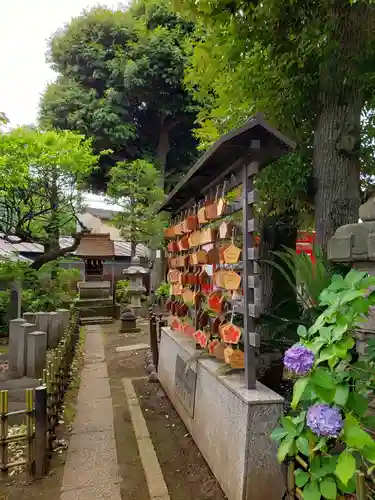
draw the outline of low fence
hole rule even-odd
[[[53,442],[56,438],[56,429],[62,409],[65,394],[69,386],[70,367],[74,357],[75,349],[79,336],[79,329],[78,314],[75,310],[72,314],[69,326],[63,335],[57,347],[48,352],[47,360],[40,387],[33,389],[26,389],[26,409],[13,412],[8,412],[8,391],[0,391],[0,471],[4,476],[12,467],[25,466],[30,474],[37,478],[43,477],[47,470],[47,457],[52,448]],[[25,433],[9,436],[8,421],[9,417],[16,415],[25,415],[26,429]],[[9,462],[9,445],[15,442],[26,442],[26,457],[21,460]]]
[[[296,467],[306,471],[308,470],[308,464],[305,460],[298,456],[297,456],[295,461],[291,461],[288,466],[287,479],[287,491],[285,496],[285,500],[304,500],[303,491],[295,485],[295,473]],[[355,496],[356,500],[374,500],[375,496],[375,492],[366,481],[366,478],[364,473],[358,470],[356,473],[356,489]],[[344,500],[347,498],[353,498],[353,496],[349,496],[347,497],[343,496],[337,498]]]

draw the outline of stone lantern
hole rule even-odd
[[[133,257],[130,265],[128,269],[123,270],[123,275],[129,278],[130,284],[128,291],[130,299],[130,303],[129,308],[136,317],[141,307],[141,296],[146,292],[146,288],[143,285],[142,279],[143,275],[148,274],[149,271],[140,265],[140,261],[139,257]]]

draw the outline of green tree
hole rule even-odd
[[[157,165],[161,172],[161,179],[168,186],[192,163],[196,154],[196,142],[192,130],[196,115],[197,105],[183,85],[184,71],[187,59],[185,41],[194,26],[166,8],[165,1],[142,0],[134,2],[130,11],[112,10],[98,7],[84,12],[56,33],[50,41],[48,60],[59,75],[56,82],[48,86],[41,102],[40,121],[44,126],[75,130],[92,138],[95,150],[110,149],[112,153],[101,157],[100,167],[91,177],[92,186],[101,191],[105,189],[109,171],[117,162],[145,159]]]
[[[68,131],[43,131],[27,128],[19,128],[0,135],[0,231],[10,242],[12,236],[17,236],[23,242],[37,242],[44,245],[45,253],[33,263],[33,268],[38,269],[44,264],[76,249],[80,241],[81,233],[76,231],[81,200],[79,189],[87,177],[96,166],[98,158],[92,153],[91,141],[78,134]],[[61,249],[59,245],[59,235],[66,235],[73,230],[75,241],[71,247]]]
[[[135,256],[137,244],[142,243],[148,245],[154,249],[160,244],[163,233],[164,221],[162,216],[155,214],[164,198],[163,190],[159,187],[159,172],[153,165],[144,160],[136,160],[132,162],[121,162],[111,169],[108,190],[108,194],[116,204],[121,206],[121,210],[113,220],[114,225],[120,229],[123,237],[131,243],[131,256]]]
[[[206,104],[198,117],[202,128],[197,132],[204,145],[212,142],[223,132],[239,124],[257,111],[267,112],[267,118],[283,131],[297,140],[303,160],[299,177],[313,177],[308,187],[313,187],[317,240],[324,247],[338,226],[358,220],[358,209],[360,202],[360,171],[369,172],[368,154],[361,156],[361,138],[366,134],[367,120],[362,120],[364,111],[370,107],[374,89],[374,21],[375,5],[368,1],[334,0],[330,2],[266,0],[262,2],[238,0],[174,0],[174,5],[181,12],[195,20],[201,27],[201,37],[193,43],[190,65],[186,78],[187,84],[199,101]],[[371,141],[365,140],[366,150],[373,148]],[[284,185],[293,184],[293,178],[289,176]]]

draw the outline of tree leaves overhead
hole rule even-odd
[[[59,75],[56,83],[49,85],[42,99],[40,111],[40,120],[43,125],[77,130],[92,138],[96,150],[111,149],[112,153],[102,157],[99,170],[92,176],[91,183],[98,191],[105,188],[110,168],[118,161],[132,161],[140,158],[156,162],[168,182],[190,166],[196,155],[196,141],[192,134],[192,129],[196,116],[197,104],[183,86],[184,71],[187,59],[185,40],[195,26],[169,10],[164,2],[142,1],[134,2],[130,10],[112,10],[98,7],[84,12],[55,34],[50,41],[48,60]]]
[[[51,246],[51,239],[58,239],[60,233],[66,235],[76,229],[80,198],[77,190],[96,166],[98,158],[92,153],[92,143],[81,135],[68,131],[50,131],[46,132],[28,128],[19,128],[0,135],[0,232],[7,238],[17,236],[23,241],[32,241],[41,243],[46,246]]]

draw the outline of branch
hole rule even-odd
[[[62,257],[68,253],[74,252],[78,247],[80,243],[82,238],[87,232],[81,232],[73,235],[74,242],[71,246],[64,248],[60,248],[44,254],[39,257],[31,264],[30,268],[35,270],[39,270],[44,264]]]

